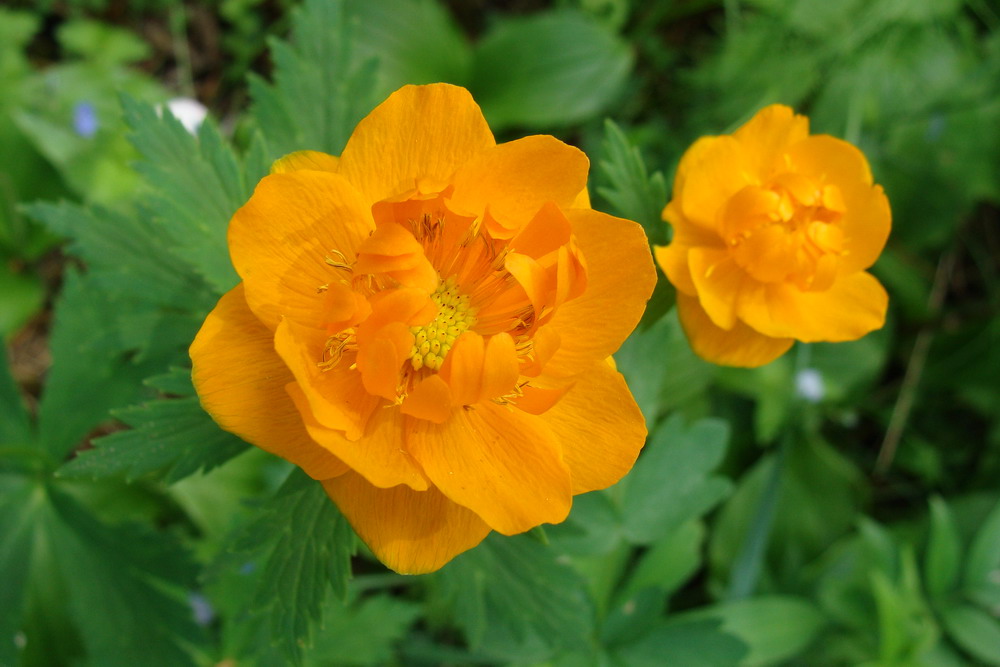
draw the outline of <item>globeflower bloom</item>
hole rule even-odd
[[[223,428],[300,466],[321,484],[367,545],[388,566],[406,574],[433,571],[495,530],[510,535],[566,518],[574,494],[610,486],[630,469],[647,435],[643,419],[624,381],[607,360],[639,321],[656,277],[644,234],[638,224],[591,210],[585,191],[589,162],[582,152],[548,136],[533,136],[497,145],[477,105],[463,88],[438,84],[402,87],[359,123],[339,158],[307,150],[279,160],[230,223],[228,238],[232,261],[242,282],[220,299],[191,346],[193,378],[203,406]]]
[[[672,199],[662,214],[673,227],[672,243],[655,249],[656,260],[676,289],[679,318],[695,352],[713,363],[750,367],[764,365],[787,351],[795,340],[806,342],[854,340],[884,325],[888,296],[879,282],[865,270],[875,262],[886,242],[891,222],[889,205],[881,186],[875,185],[865,156],[851,144],[827,135],[809,135],[808,119],[779,104],[764,108],[732,135],[702,137],[684,154],[677,170]]]

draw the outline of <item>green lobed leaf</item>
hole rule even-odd
[[[165,109],[161,115],[151,106],[123,96],[122,101],[126,122],[132,131],[131,140],[143,157],[135,167],[151,187],[146,197],[151,214],[170,242],[164,248],[189,266],[208,282],[218,295],[228,290],[239,281],[229,259],[226,233],[231,215],[248,199],[254,184],[246,181],[235,155],[223,141],[210,119],[202,124],[196,139]],[[160,261],[172,261],[165,257]]]
[[[320,619],[324,603],[331,588],[337,600],[345,600],[351,569],[351,557],[355,551],[355,536],[350,526],[317,482],[295,468],[280,489],[261,506],[257,517],[239,531],[229,553],[223,554],[213,566],[215,578],[256,570],[260,574],[249,580],[255,585],[241,591],[242,608],[234,609],[233,624],[255,630],[252,636],[242,639],[250,644],[244,651],[269,654],[286,663],[301,663],[302,652]]]
[[[545,127],[565,126],[592,117],[608,108],[620,92],[632,67],[633,56],[627,43],[604,26],[576,10],[562,10],[499,19],[488,34],[477,44],[470,87],[493,129],[518,125]]]
[[[0,577],[5,582],[0,588],[0,664],[9,665],[17,664],[17,649],[14,638],[22,623],[32,559],[32,552],[36,519],[34,509],[37,504],[39,487],[26,482],[26,478],[16,478],[0,474],[0,535],[4,536],[0,543]],[[4,404],[0,402],[0,410]]]
[[[377,72],[374,61],[361,62],[352,49],[354,26],[351,21],[348,5],[344,0],[307,0],[293,13],[293,27],[290,42],[271,41],[271,56],[274,63],[274,84],[269,84],[256,75],[249,78],[249,87],[253,100],[252,115],[266,137],[272,159],[293,151],[308,149],[339,155],[357,122],[374,106],[374,90]]]
[[[991,665],[1000,665],[1000,620],[983,610],[969,605],[953,605],[942,610],[941,617],[950,638],[962,649],[982,664]]]
[[[686,426],[680,416],[673,416],[656,428],[630,475],[621,481],[622,512],[627,538],[636,543],[645,544],[657,541],[691,519],[699,517],[720,502],[731,490],[730,481],[710,474],[723,460],[729,435],[727,425],[719,420],[705,419]]]
[[[220,428],[202,408],[191,384],[189,370],[175,368],[171,373],[152,379],[147,383],[163,392],[177,395],[182,398],[165,398],[113,412],[114,416],[132,428],[94,440],[92,449],[81,452],[58,471],[60,477],[98,479],[111,476],[123,476],[128,482],[151,473],[159,473],[169,484],[201,470],[206,471],[222,464],[246,450],[248,444]]]
[[[378,595],[358,600],[348,606],[335,599],[324,606],[322,630],[317,631],[312,649],[307,652],[305,663],[309,665],[369,665],[373,666],[391,664],[395,643],[399,642],[421,614],[421,607],[413,602],[391,595]]]
[[[598,164],[610,184],[598,189],[598,193],[611,204],[611,212],[618,216],[635,221],[642,225],[651,243],[661,246],[667,242],[667,223],[662,220],[662,212],[667,203],[667,188],[663,174],[659,171],[649,174],[639,148],[632,144],[618,125],[609,119],[605,121],[605,133],[603,147],[604,158]]]
[[[741,665],[749,646],[724,628],[723,623],[717,619],[671,619],[659,623],[655,629],[634,642],[615,650],[614,654],[620,664],[638,667],[659,667],[663,665],[674,667],[700,667],[708,665]]]
[[[770,595],[720,603],[674,616],[676,620],[691,621],[713,619],[721,620],[723,631],[738,638],[748,647],[749,651],[739,664],[744,665],[776,664],[792,658],[799,654],[815,640],[826,623],[826,619],[814,605],[804,599],[791,596]]]
[[[933,598],[943,596],[952,590],[958,582],[962,548],[956,524],[948,506],[940,497],[935,496],[930,499],[930,526],[924,568],[924,577],[928,594]]]
[[[491,534],[480,546],[459,556],[433,577],[444,598],[451,601],[453,617],[463,631],[472,648],[498,659],[514,660],[529,656],[540,660],[559,648],[573,648],[587,644],[594,628],[593,607],[581,579],[571,568],[558,562],[552,549],[527,536],[508,537]]]
[[[965,586],[970,589],[974,589],[983,584],[994,581],[993,575],[1000,566],[1000,503],[998,503],[984,521],[971,543],[965,567],[963,581]]]

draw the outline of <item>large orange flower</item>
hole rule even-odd
[[[230,256],[243,282],[220,299],[192,345],[193,378],[204,407],[222,427],[298,465],[319,481],[373,552],[393,570],[412,573],[432,571],[481,541],[491,529],[510,535],[566,518],[574,494],[610,486],[630,469],[646,437],[644,421],[622,378],[606,361],[638,322],[656,279],[644,234],[637,224],[590,210],[585,190],[589,161],[580,151],[545,135],[497,145],[479,109],[465,89],[441,84],[399,89],[359,124],[339,158],[313,152],[295,153],[277,162],[229,224]]]
[[[887,293],[867,270],[878,258],[890,231],[890,207],[881,186],[874,185],[868,164],[862,153],[849,143],[829,136],[809,134],[808,119],[783,106],[773,105],[762,110],[732,135],[700,138],[683,156],[675,180],[673,198],[664,211],[664,218],[673,225],[674,236],[669,246],[656,248],[656,259],[677,290],[679,317],[695,352],[711,362],[739,366],[760,366],[787,352],[795,339],[806,342],[854,340],[883,325],[887,306]]]

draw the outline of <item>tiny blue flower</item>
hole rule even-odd
[[[89,138],[93,136],[99,128],[99,123],[94,106],[90,102],[84,101],[76,104],[73,109],[73,126],[76,133],[85,138]]]

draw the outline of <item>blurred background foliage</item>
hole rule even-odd
[[[185,4],[165,0],[53,0],[0,7],[0,278],[0,488],[0,664],[156,665],[160,664],[931,665],[1000,664],[1000,121],[1000,8],[988,0],[683,0],[645,3],[625,0],[357,0],[224,0]],[[649,423],[651,438],[633,473],[613,488],[578,497],[569,521],[523,537],[492,537],[434,575],[406,578],[388,572],[369,556],[316,484],[221,430],[201,411],[190,383],[186,348],[208,309],[236,281],[224,242],[228,219],[278,155],[307,147],[338,154],[357,120],[399,85],[436,80],[470,88],[500,139],[546,131],[584,148],[591,157],[594,206],[641,222],[655,244],[670,239],[660,215],[679,156],[697,136],[729,132],[767,103],[783,102],[810,116],[813,127],[861,146],[892,201],[895,229],[875,272],[892,294],[887,328],[854,343],[799,345],[788,356],[757,370],[716,368],[693,357],[674,317],[672,288],[662,278],[642,324],[616,356]],[[177,96],[195,97],[210,108],[210,117],[193,136],[162,105]]]

